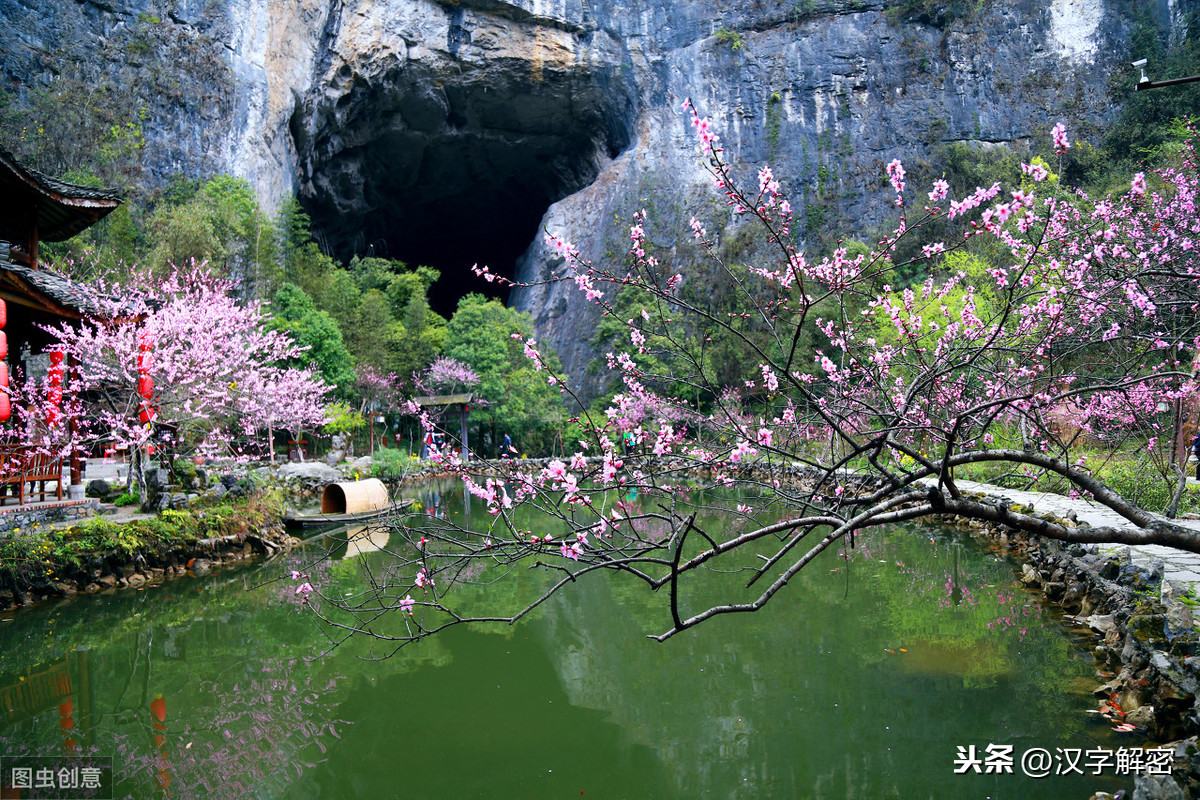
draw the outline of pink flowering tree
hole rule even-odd
[[[289,431],[294,441],[301,441],[303,429],[316,429],[328,421],[329,388],[312,367],[305,368],[283,367],[264,364],[247,372],[238,401],[238,425],[248,438],[265,431],[265,448],[274,464],[274,431],[281,429]]]
[[[86,422],[79,436],[105,440],[132,451],[136,468],[130,471],[130,481],[144,482],[142,451],[149,444],[169,453],[225,453],[238,432],[321,423],[326,388],[311,371],[279,367],[283,360],[301,355],[301,350],[286,334],[264,327],[265,313],[259,304],[244,304],[234,297],[231,284],[198,265],[159,280],[135,273],[127,284],[96,284],[93,301],[100,312],[77,326],[63,326],[52,330],[76,371],[74,390],[88,398]]]
[[[366,415],[369,421],[370,451],[373,455],[375,448],[375,418],[377,413],[382,413],[399,405],[403,398],[403,392],[401,388],[401,378],[395,373],[383,373],[366,364],[357,367],[353,389],[360,399],[359,413]]]
[[[962,197],[950,197],[947,181],[912,188],[898,159],[885,166],[898,220],[895,230],[863,253],[840,247],[826,257],[810,257],[791,238],[795,212],[770,168],[735,176],[708,121],[687,105],[706,167],[729,209],[723,221],[690,221],[695,243],[744,304],[739,313],[717,313],[690,284],[698,265],[660,260],[646,240],[650,218],[639,212],[630,233],[630,258],[620,265],[589,262],[571,243],[549,235],[564,265],[551,280],[575,283],[586,298],[620,321],[627,341],[606,358],[620,388],[607,408],[579,414],[580,435],[573,457],[541,463],[491,464],[487,474],[450,462],[467,489],[495,518],[487,533],[397,524],[392,537],[399,566],[378,579],[376,601],[341,610],[371,615],[341,629],[368,630],[380,609],[394,609],[408,624],[396,646],[470,620],[513,622],[587,572],[615,571],[662,595],[672,618],[660,640],[719,615],[757,611],[820,554],[878,526],[950,514],[1069,542],[1156,543],[1200,552],[1200,534],[1150,513],[1103,482],[1076,455],[1080,436],[1104,437],[1157,408],[1196,395],[1191,363],[1200,335],[1200,220],[1195,153],[1187,147],[1178,166],[1132,177],[1127,191],[1097,199],[1064,189],[1043,163],[1026,164],[1020,185],[979,187]],[[961,473],[981,465],[1047,475],[1118,513],[1129,526],[1093,528],[1040,518],[963,489]],[[529,565],[553,575],[544,597],[527,606],[475,617],[455,610],[456,584],[498,580],[504,571]],[[744,523],[727,533],[698,528],[694,508],[677,501],[695,485],[722,485],[760,495],[729,512]],[[747,271],[725,263],[705,226],[732,222],[753,227],[766,254]],[[738,385],[725,384],[709,353],[716,336],[736,339],[745,369]],[[570,393],[532,340],[524,340],[525,354],[547,382]],[[780,522],[754,523],[755,505],[770,500],[788,509]],[[983,267],[971,275],[951,268],[956,251],[982,253]],[[520,507],[537,507],[557,521],[533,530],[520,524]],[[692,605],[691,584],[723,588],[724,601]],[[1071,144],[1061,123],[1051,133],[1060,155]],[[900,285],[900,275],[927,276],[915,285]]]
[[[433,395],[440,394],[455,394],[467,392],[480,383],[480,376],[469,365],[450,357],[439,357],[430,364],[426,370],[413,376],[414,387],[419,391]]]

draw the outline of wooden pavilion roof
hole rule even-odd
[[[103,218],[121,203],[121,198],[115,191],[77,185],[55,179],[20,164],[11,153],[0,147],[0,238],[22,246],[27,242],[31,226],[38,240],[55,242],[70,238]]]
[[[54,272],[43,269],[34,269],[11,261],[8,243],[0,242],[0,298],[25,308],[37,310],[56,318],[75,319],[100,313],[92,295],[80,284]]]
[[[432,396],[414,397],[413,401],[422,407],[445,406],[460,404],[469,404],[474,402],[473,397],[470,393],[463,394]]]
[[[73,184],[51,178],[21,164],[6,150],[0,147],[0,240],[12,243],[11,260],[34,269],[38,267],[39,241],[61,241],[69,238],[97,222],[118,206],[122,200],[116,192]]]

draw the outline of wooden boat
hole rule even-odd
[[[404,510],[411,504],[411,500],[388,501],[387,489],[381,481],[372,478],[360,481],[327,484],[322,491],[320,514],[285,514],[283,521],[286,527],[296,529],[352,524],[371,520],[390,513]]]

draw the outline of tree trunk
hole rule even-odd
[[[1186,466],[1182,470],[1177,463],[1172,463],[1171,466],[1176,475],[1177,483],[1170,502],[1167,508],[1164,512],[1164,516],[1169,519],[1174,519],[1177,515],[1182,496],[1186,488],[1187,480]]]
[[[146,458],[144,452],[144,445],[131,448],[131,459],[126,491],[137,496],[140,504],[144,505],[148,500],[146,472]]]

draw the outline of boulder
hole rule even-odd
[[[1135,786],[1132,800],[1188,800],[1189,796],[1170,775],[1154,775],[1138,776],[1135,780]]]
[[[342,480],[342,475],[338,470],[324,463],[311,462],[289,463],[281,466],[277,473],[277,477],[283,480],[293,480],[307,485],[320,486]]]

